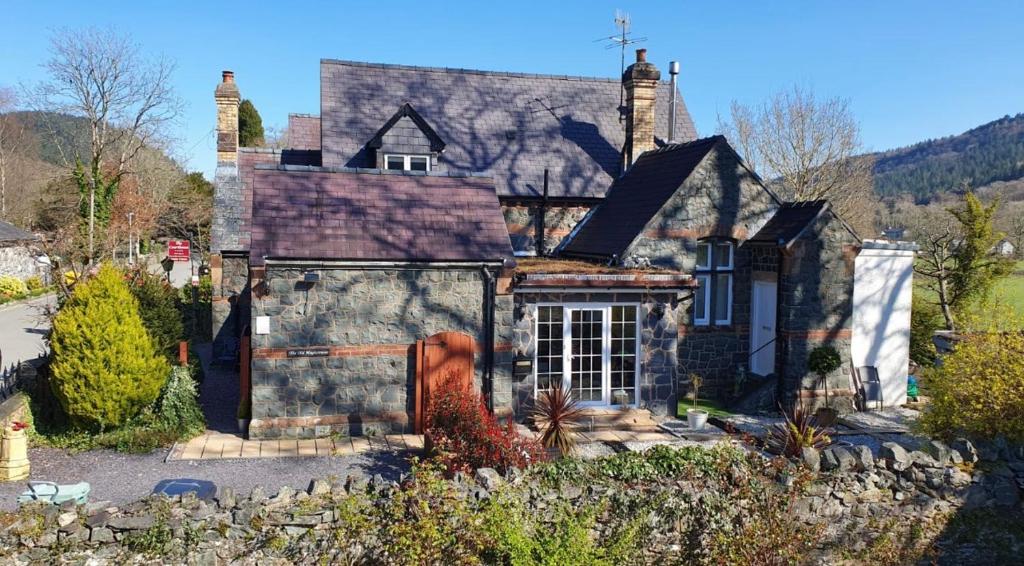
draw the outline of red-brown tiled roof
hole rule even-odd
[[[412,261],[494,261],[512,256],[512,249],[492,179],[480,176],[387,172],[373,170],[286,166],[270,167],[264,165],[254,168],[251,261],[258,264],[265,258],[284,259]]]

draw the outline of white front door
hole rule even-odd
[[[776,315],[777,283],[769,281],[758,281],[753,281],[751,315],[751,372],[759,375],[766,376],[775,372],[776,334]]]

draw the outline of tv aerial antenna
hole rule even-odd
[[[621,77],[625,69],[625,55],[627,46],[644,42],[648,39],[645,37],[633,37],[631,30],[631,19],[629,14],[620,10],[616,10],[615,14],[614,23],[618,31],[615,35],[599,38],[594,42],[606,42],[605,49],[613,49],[617,47],[620,49],[620,70],[619,77]],[[620,85],[620,109],[624,107],[624,87]]]

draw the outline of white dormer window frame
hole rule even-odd
[[[386,153],[383,158],[383,165],[385,170],[422,171],[431,171],[431,156],[426,154],[408,154]],[[400,168],[390,166],[392,161],[396,162],[401,159],[402,167]],[[426,168],[418,169],[413,169],[412,164],[421,164]]]

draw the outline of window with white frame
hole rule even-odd
[[[695,275],[698,285],[694,298],[693,321],[695,325],[704,326],[713,324],[718,325],[731,325],[731,317],[733,293],[734,247],[733,242],[723,241],[700,241],[697,246]]]
[[[568,305],[541,305],[537,307],[535,350],[536,391],[542,391],[560,384],[571,392],[580,403],[610,405],[623,401],[630,405],[637,404],[637,377],[639,366],[639,306],[635,304],[572,304]]]
[[[393,154],[386,154],[384,157],[384,163],[385,169],[392,170],[419,171],[430,171],[430,157],[425,155]]]

